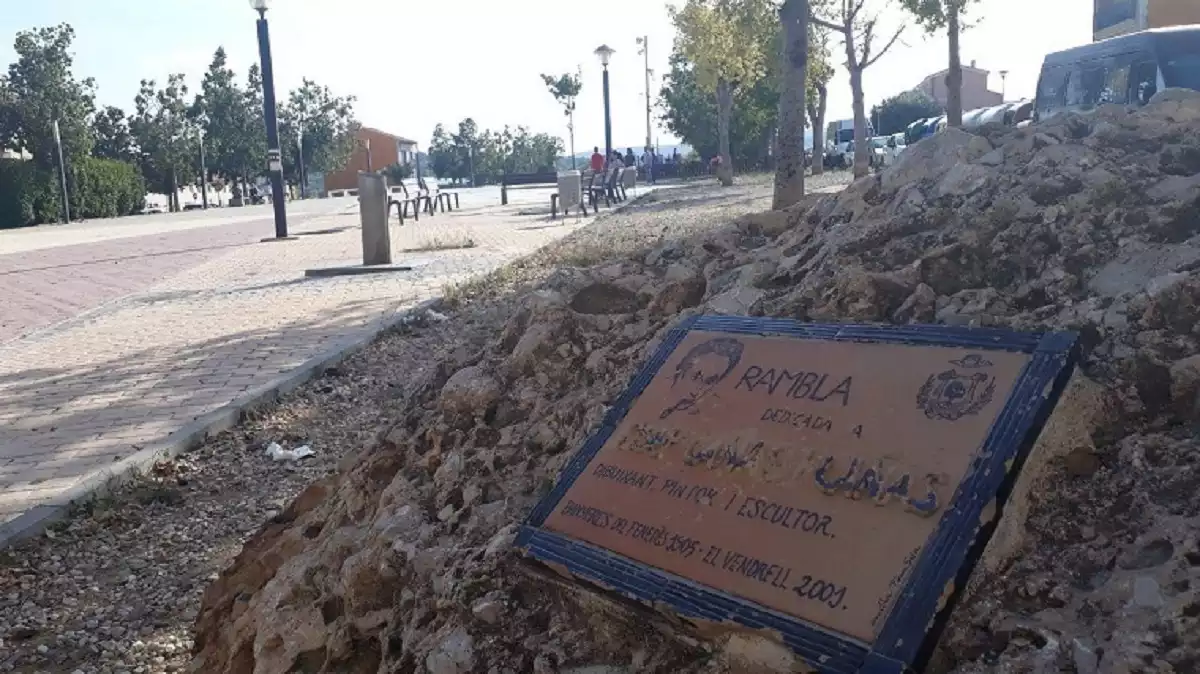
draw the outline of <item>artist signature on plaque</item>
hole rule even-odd
[[[661,460],[668,456],[679,457],[683,465],[694,469],[716,472],[744,472],[768,484],[793,484],[808,476],[811,484],[824,494],[871,501],[880,506],[896,503],[903,504],[909,511],[922,516],[929,516],[939,511],[944,502],[942,491],[949,481],[945,476],[932,472],[917,474],[888,465],[881,460],[870,461],[853,457],[845,458],[841,453],[810,450],[805,454],[793,447],[769,445],[763,441],[743,442],[738,437],[730,441],[704,441],[689,437],[677,429],[663,429],[638,423],[617,445],[617,450],[651,456]],[[647,472],[625,471],[615,466],[600,464],[595,470],[596,476],[644,488],[665,484]]]
[[[996,378],[986,370],[992,363],[979,354],[969,354],[960,359],[948,361],[953,365],[963,368],[967,372],[960,372],[954,368],[929,376],[916,395],[917,405],[924,413],[927,418],[954,422],[964,417],[978,414],[992,401],[996,387]]]

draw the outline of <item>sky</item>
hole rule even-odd
[[[454,129],[462,118],[472,117],[484,128],[522,125],[567,139],[566,118],[538,75],[582,71],[583,89],[576,105],[576,151],[604,144],[602,70],[593,50],[604,43],[616,50],[610,68],[614,147],[642,147],[646,137],[644,57],[638,55],[640,36],[648,37],[652,99],[656,101],[674,36],[665,0],[605,0],[600,5],[560,0],[273,0],[268,11],[278,97],[307,77],[328,86],[336,93],[357,96],[356,113],[363,124],[415,140],[425,149],[437,122]],[[223,45],[233,66],[242,74],[258,57],[254,13],[248,0],[0,0],[0,65],[13,62],[12,38],[18,30],[65,22],[76,28],[75,73],[96,79],[99,103],[130,110],[141,79],[183,73],[196,90],[216,48]],[[970,10],[975,25],[962,36],[962,60],[992,71],[991,89],[1001,91],[1000,70],[1007,70],[1007,98],[1032,97],[1044,54],[1091,41],[1092,0],[979,0]],[[867,106],[917,85],[927,75],[946,67],[946,35],[928,35],[909,25],[900,42],[864,75]],[[846,71],[841,67],[830,86],[829,120],[850,117],[851,97]],[[868,0],[868,7],[882,12],[881,25],[898,28],[905,20],[886,0]],[[657,119],[652,120],[654,142],[666,145],[678,142]]]

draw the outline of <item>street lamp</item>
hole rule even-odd
[[[601,45],[594,52],[598,57],[603,67],[603,92],[605,117],[606,161],[610,160],[612,153],[612,139],[608,68],[612,55],[616,51],[606,45]]]
[[[1006,82],[1009,71],[1007,70],[1000,70],[999,74],[1002,80],[1002,103],[1006,98]]]
[[[268,169],[271,181],[274,212],[276,239],[287,239],[286,204],[283,182],[281,154],[276,113],[276,106],[268,23],[264,15],[269,7],[269,0],[250,0],[251,7],[258,12],[257,31],[260,55],[262,75],[264,117],[267,137]]]

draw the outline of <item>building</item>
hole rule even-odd
[[[1193,24],[1200,24],[1200,0],[1094,0],[1093,31],[1094,40],[1099,40],[1148,29]]]
[[[361,127],[356,135],[356,148],[347,163],[346,167],[339,171],[324,174],[324,188],[326,192],[337,190],[358,189],[358,172],[363,171],[376,171],[393,164],[413,164],[416,159],[416,141],[368,127]]]
[[[969,66],[962,66],[962,111],[971,110],[998,105],[1003,102],[1003,94],[988,89],[989,71],[976,67],[976,62],[972,61]],[[915,89],[926,93],[944,109],[948,106],[948,91],[946,80],[949,70],[943,70],[926,77]]]

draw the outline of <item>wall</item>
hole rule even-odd
[[[1200,24],[1200,0],[1149,0],[1146,10],[1146,26],[1151,28],[1195,24]]]
[[[963,67],[962,108],[964,112],[979,108],[994,106],[1003,102],[1001,93],[990,91],[988,87],[988,71]],[[948,96],[947,87],[945,82],[946,70],[926,78],[918,88],[936,101],[943,109],[947,106]]]
[[[399,150],[397,137],[374,129],[362,128],[356,135],[358,146],[343,170],[325,174],[325,190],[357,189],[358,171],[378,170],[395,163],[399,163]],[[370,139],[370,164],[368,167],[366,144]]]

